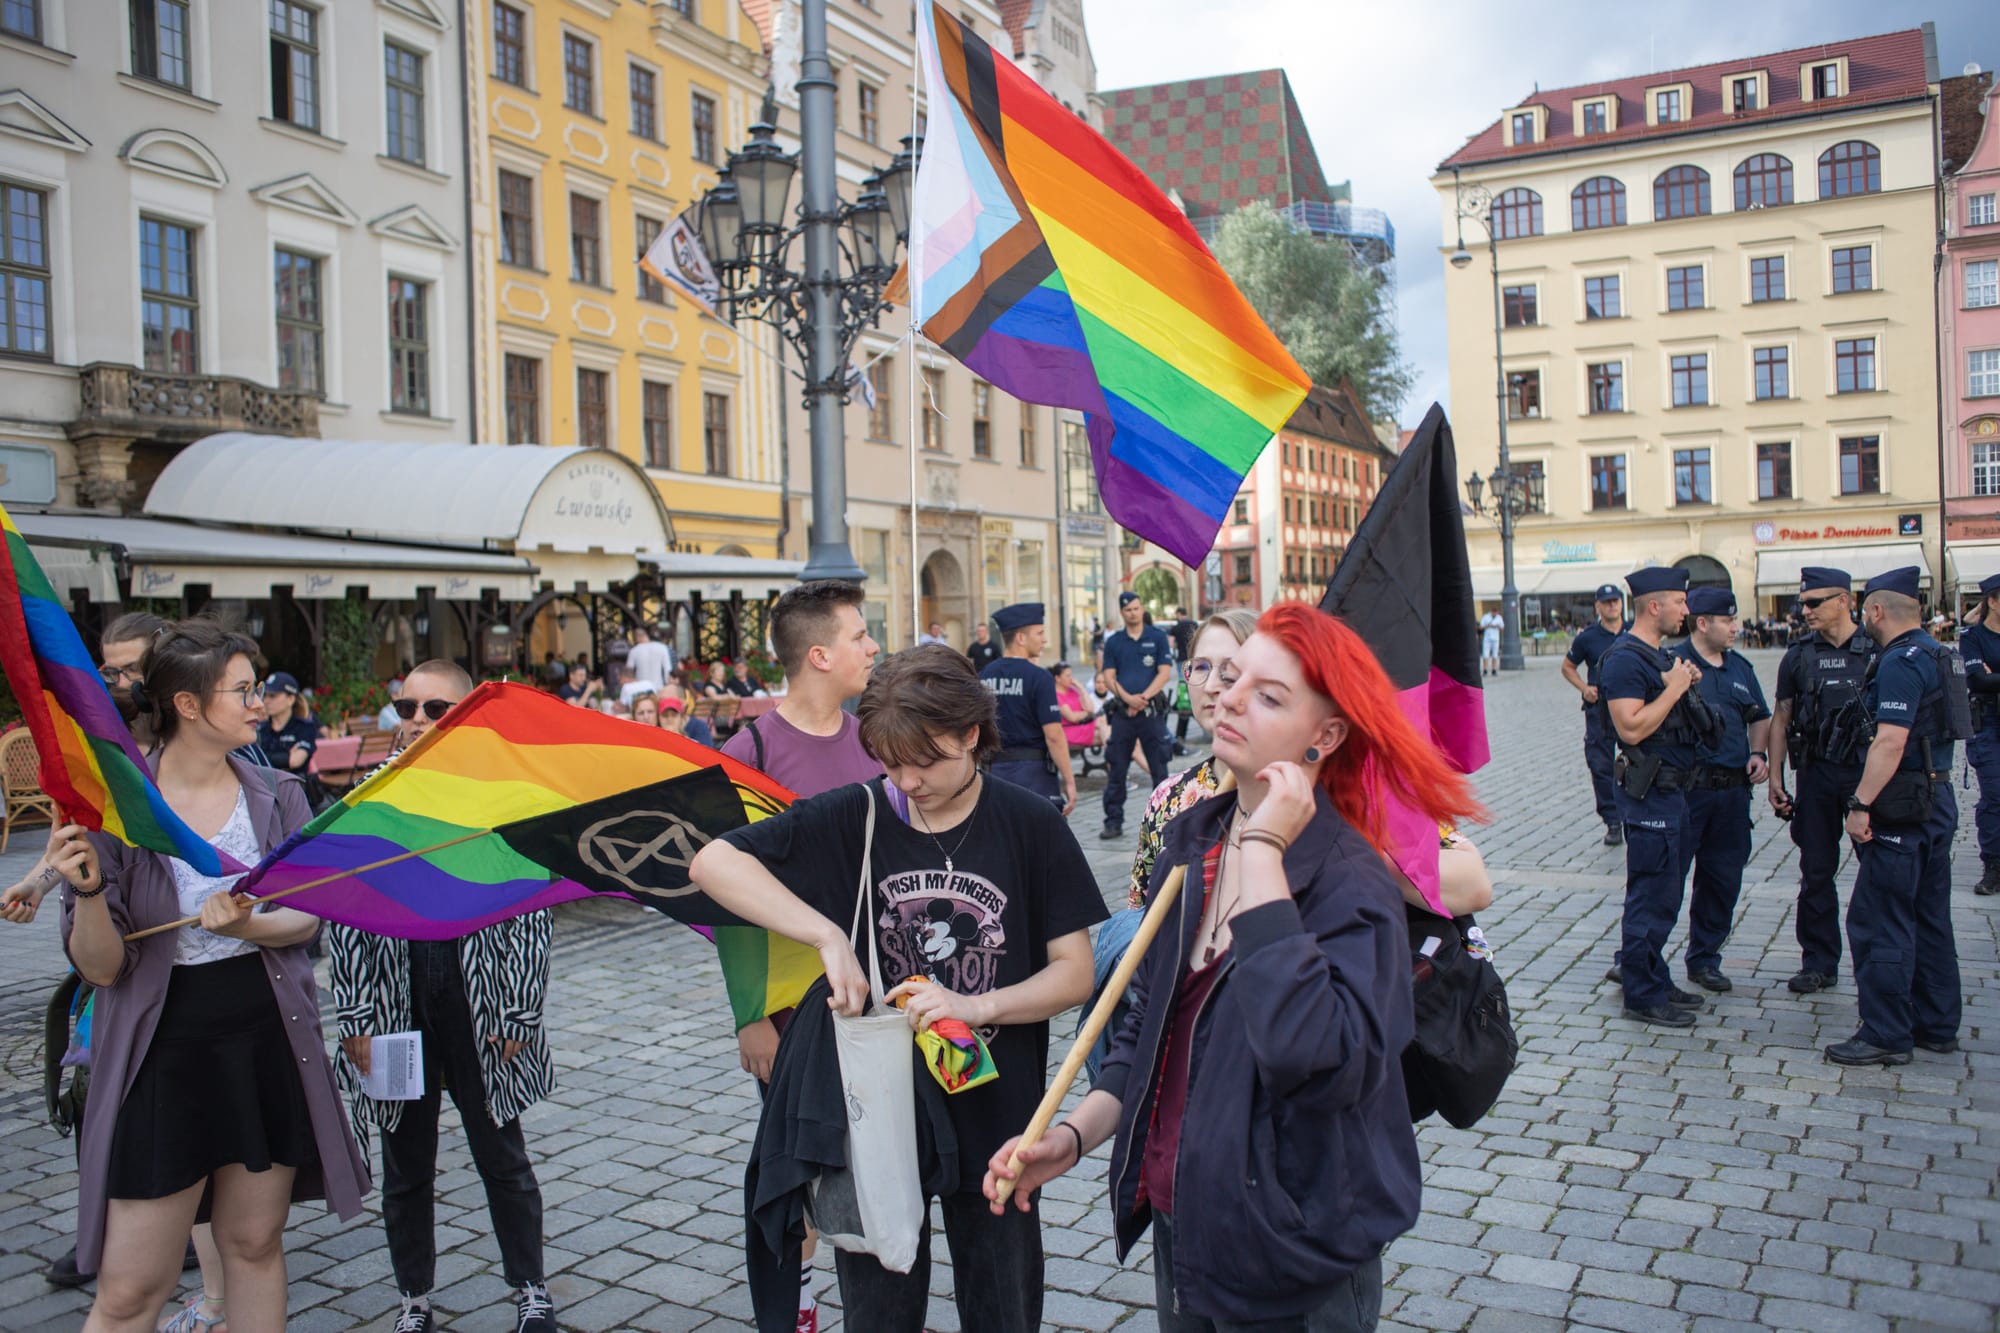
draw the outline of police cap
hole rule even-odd
[[[1849,591],[1853,580],[1847,571],[1835,568],[1808,566],[1803,568],[1801,574],[1800,593],[1805,594],[1816,590],[1829,589]]]
[[[1034,602],[1014,604],[1000,608],[993,615],[993,621],[1003,636],[1039,624],[1045,624],[1045,603]]]
[[[1724,587],[1703,587],[1690,590],[1687,604],[1689,613],[1698,616],[1732,616],[1736,614],[1736,603],[1730,588]]]
[[[1595,600],[1599,602],[1623,601],[1623,593],[1616,585],[1607,583],[1596,590]]]
[[[1889,570],[1870,579],[1865,586],[1864,598],[1877,592],[1887,592],[1899,594],[1916,600],[1919,596],[1919,588],[1922,571],[1918,566],[1911,565]]]
[[[2000,592],[2000,573],[1996,573],[1981,581],[1979,585],[1980,594],[1989,597]]]
[[[1627,576],[1626,581],[1633,596],[1646,596],[1654,593],[1686,590],[1689,575],[1685,569],[1667,566],[1656,566],[1637,570]]]

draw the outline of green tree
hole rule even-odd
[[[1244,206],[1222,220],[1210,245],[1216,258],[1253,307],[1317,385],[1333,385],[1349,380],[1373,419],[1391,422],[1413,383],[1413,375],[1401,356],[1387,282],[1373,268],[1354,259],[1345,245],[1295,229],[1269,205],[1260,202]]]

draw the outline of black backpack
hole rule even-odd
[[[1466,933],[1475,923],[1471,916],[1449,919],[1411,906],[1407,909],[1415,1007],[1415,1035],[1401,1057],[1409,1108],[1413,1123],[1436,1113],[1457,1129],[1471,1128],[1493,1107],[1517,1061],[1518,1045],[1503,981],[1489,958],[1471,953]]]

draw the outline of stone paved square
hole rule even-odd
[[[1495,823],[1474,833],[1495,873],[1498,903],[1482,922],[1496,944],[1523,1041],[1521,1063],[1499,1107],[1472,1132],[1424,1125],[1425,1216],[1389,1253],[1383,1327],[1390,1330],[1860,1330],[1990,1330],[2000,1325],[2000,1059],[1995,927],[2000,899],[1975,899],[1969,788],[1963,790],[1953,909],[1966,994],[1963,1051],[1892,1070],[1844,1070],[1824,1063],[1819,1048],[1853,1031],[1852,984],[1806,998],[1789,994],[1796,859],[1784,828],[1759,799],[1755,849],[1724,967],[1737,983],[1691,1031],[1664,1035],[1624,1020],[1603,972],[1616,945],[1623,853],[1601,846],[1581,756],[1581,715],[1551,656],[1487,685],[1495,761],[1478,779]],[[546,1196],[550,1282],[567,1330],[727,1330],[749,1325],[741,1257],[741,1166],[753,1134],[757,1100],[738,1063],[713,952],[697,935],[629,904],[596,901],[559,911],[549,1015],[561,1086],[525,1123]],[[30,927],[0,926],[0,1329],[75,1330],[89,1297],[48,1288],[40,1270],[70,1244],[75,1188],[71,1147],[46,1125],[39,1083],[41,1005],[64,969],[52,909]],[[1123,1268],[1112,1257],[1102,1149],[1087,1172],[1051,1187],[1045,1208],[1050,1328],[1152,1330],[1150,1252],[1143,1244]],[[374,1202],[349,1225],[301,1207],[288,1233],[294,1330],[386,1329],[396,1302]],[[508,1328],[513,1314],[463,1138],[448,1126],[441,1155],[438,1304],[446,1328]],[[1122,899],[1131,845],[1097,842],[1099,776],[1072,821],[1112,903]],[[942,1333],[958,1329],[940,1240],[930,1324]],[[16,879],[41,846],[30,830],[0,860],[0,883]],[[828,1328],[839,1328],[836,1292],[822,1260]],[[1778,654],[1752,653],[1769,690]]]

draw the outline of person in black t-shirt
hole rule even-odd
[[[976,1333],[1028,1333],[1040,1327],[1043,1286],[1042,1249],[1036,1212],[992,1216],[981,1193],[985,1159],[1031,1118],[1043,1090],[1051,1017],[1088,998],[1093,977],[1089,928],[1108,916],[1094,876],[1065,821],[1049,802],[1023,788],[982,777],[978,764],[998,746],[994,702],[962,655],[941,644],[900,652],[876,666],[858,707],[862,742],[885,767],[887,778],[828,791],[708,844],[691,865],[691,879],[709,896],[743,919],[819,949],[839,1012],[858,1015],[869,1002],[869,984],[848,929],[855,915],[869,802],[875,803],[871,899],[865,913],[881,954],[888,1001],[903,1003],[914,1029],[953,1017],[981,1031],[1000,1074],[996,1080],[948,1098],[962,1172],[958,1190],[940,1200],[955,1272],[954,1291],[963,1327]],[[929,1294],[928,1222],[910,1273],[892,1274],[870,1256],[841,1253],[836,1259],[845,1316],[851,1327],[886,1333],[920,1333]]]

